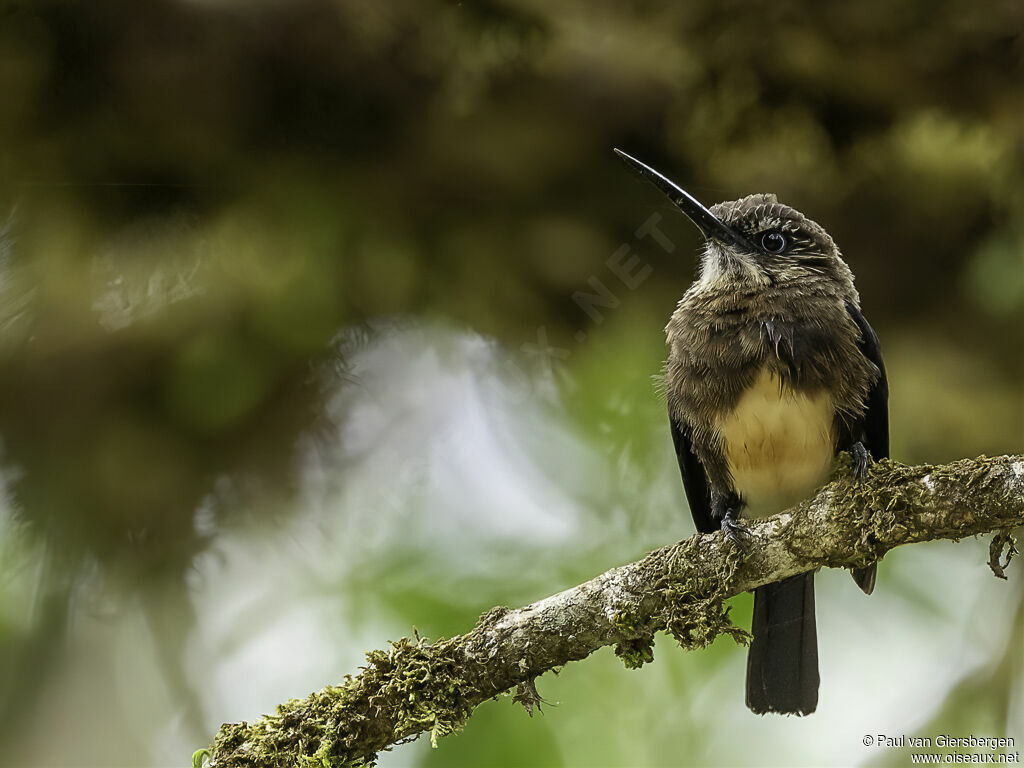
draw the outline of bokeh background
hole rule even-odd
[[[665,353],[662,326],[696,271],[697,233],[656,191],[634,178],[610,152],[617,145],[662,169],[708,203],[771,190],[830,230],[856,273],[865,311],[882,337],[892,386],[893,457],[912,463],[1021,451],[1024,438],[1024,6],[1017,2],[707,2],[294,0],[142,2],[0,1],[0,572],[0,763],[7,766],[184,766],[224,721],[248,720],[356,670],[365,651],[417,629],[429,638],[465,631],[486,608],[537,600],[692,532],[655,380]],[[659,638],[654,664],[628,672],[608,650],[539,680],[545,714],[530,718],[507,697],[482,706],[462,734],[384,754],[382,766],[904,765],[907,751],[863,746],[864,734],[1015,736],[1024,745],[1024,582],[1015,563],[1005,583],[988,573],[986,540],[909,547],[885,558],[876,595],[865,599],[843,572],[817,577],[823,687],[819,712],[808,719],[755,718],[742,707],[744,652],[727,641],[688,655]],[[733,616],[749,622],[750,599],[740,597]]]

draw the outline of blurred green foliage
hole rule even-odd
[[[474,330],[516,352],[544,340],[553,347],[555,408],[609,467],[579,499],[598,525],[619,525],[620,549],[598,544],[533,577],[500,575],[448,604],[415,588],[416,575],[385,581],[403,556],[397,540],[362,584],[367,599],[431,633],[456,633],[492,602],[528,601],[688,531],[678,487],[666,480],[667,434],[652,380],[663,355],[661,328],[695,270],[696,235],[671,207],[622,168],[610,150],[618,145],[668,173],[707,203],[772,190],[831,231],[857,274],[865,311],[881,334],[892,378],[894,456],[911,462],[1020,450],[1024,433],[1024,36],[1024,6],[1014,3],[628,2],[470,2],[157,0],[147,3],[4,0],[0,4],[0,211],[11,211],[0,248],[0,438],[11,514],[0,543],[0,743],[45,715],[47,679],[67,652],[62,643],[80,584],[107,580],[138,600],[158,638],[160,665],[184,702],[182,658],[189,636],[188,573],[221,534],[297,516],[303,439],[320,428],[331,401],[323,370],[347,371],[334,340],[340,329],[400,317]],[[583,723],[513,721],[490,707],[473,720],[461,746],[424,758],[428,765],[478,764],[488,743],[515,745],[488,763],[569,765],[604,759],[594,752],[565,753],[550,732],[574,733]],[[625,243],[653,272],[633,291],[618,282],[607,261]],[[595,322],[573,299],[596,277],[620,302]],[[634,233],[654,212],[673,251]],[[636,762],[674,765],[676,758],[651,752]],[[552,464],[555,483],[572,470]]]

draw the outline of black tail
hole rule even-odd
[[[814,603],[813,573],[806,573],[755,589],[752,628],[753,640],[749,649],[747,673],[747,705],[754,713],[763,714],[769,712],[806,715],[814,711],[817,705],[819,680]]]

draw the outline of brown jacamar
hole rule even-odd
[[[838,452],[850,451],[856,476],[862,476],[870,460],[889,456],[887,379],[877,336],[861,312],[853,276],[832,239],[822,227],[769,194],[757,194],[706,208],[686,191],[650,167],[616,149],[631,168],[659,188],[699,228],[705,240],[699,278],[683,295],[666,328],[669,351],[664,377],[672,436],[693,521],[700,532],[722,531],[728,538],[743,541],[743,518],[754,519],[780,512],[806,497],[826,481]],[[752,711],[807,714],[816,710],[819,683],[812,571],[755,589],[751,644],[748,656],[746,702]],[[854,581],[869,595],[875,586],[876,566],[853,570]]]

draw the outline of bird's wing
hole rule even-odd
[[[889,457],[888,385],[886,372],[877,335],[859,309],[848,302],[847,311],[861,332],[861,337],[857,345],[862,353],[879,368],[880,375],[869,391],[866,401],[863,422],[864,443],[874,460]]]
[[[863,442],[873,459],[877,460],[889,457],[888,390],[888,383],[878,337],[864,316],[855,305],[847,303],[847,311],[862,333],[858,343],[859,350],[879,368],[880,376],[871,387],[866,398],[864,414],[858,432],[863,433]],[[871,594],[875,585],[877,569],[877,563],[863,568],[852,569],[851,573],[858,586],[867,594]]]
[[[712,518],[710,488],[704,468],[693,450],[690,428],[670,415],[671,432],[686,495],[694,523],[698,531],[704,533],[717,531],[720,527]]]

